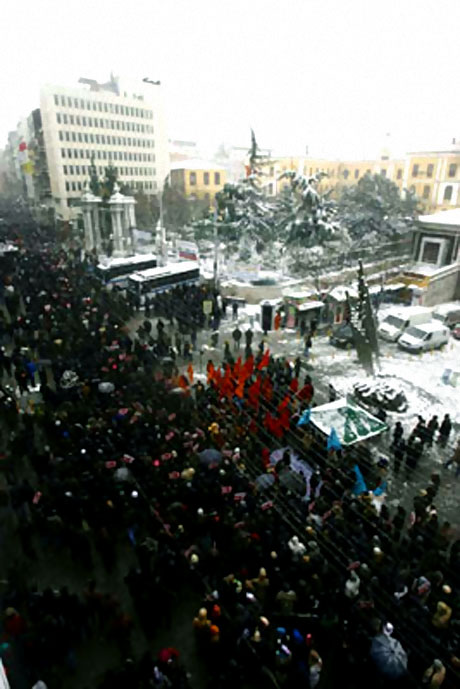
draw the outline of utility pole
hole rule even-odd
[[[218,284],[218,263],[219,241],[218,227],[217,216],[217,206],[214,210],[214,265],[213,276],[214,288],[217,292]]]

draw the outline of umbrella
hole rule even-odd
[[[306,488],[306,484],[305,477],[300,473],[287,470],[282,472],[279,476],[279,480],[280,484],[288,490],[295,492],[301,495],[305,494]]]
[[[397,679],[403,676],[407,670],[407,654],[401,645],[399,641],[385,634],[379,634],[373,638],[372,642],[370,655],[380,672],[387,677],[393,679]]]
[[[211,465],[209,464],[220,463],[222,460],[222,453],[217,450],[212,448],[208,448],[200,452],[199,455],[200,461],[204,464]]]
[[[257,477],[255,481],[255,485],[259,490],[263,490],[267,489],[272,486],[275,482],[275,478],[273,474],[267,474],[263,474]]]
[[[102,393],[110,393],[114,391],[115,387],[113,383],[109,382],[102,382],[98,384],[98,390]]]

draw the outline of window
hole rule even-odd
[[[79,132],[78,133],[77,137],[79,142],[82,142],[83,141],[82,134],[83,133]]]
[[[65,164],[63,167],[63,171],[64,175],[65,175],[69,174],[67,172],[67,167]]]
[[[74,117],[73,115],[69,115],[69,124],[74,125]]]
[[[215,172],[214,175],[214,184],[216,185],[220,185],[220,174],[219,172]]]
[[[439,253],[441,246],[439,242],[433,242],[425,241],[424,246],[423,244],[422,261],[424,263],[437,264],[438,262]]]
[[[89,140],[88,134],[86,132],[84,135],[84,140],[87,144]]]
[[[427,177],[430,178],[433,176],[434,165],[432,164],[428,164],[427,169]]]
[[[71,133],[72,141],[76,142],[77,140],[76,133],[74,132]]]
[[[449,167],[448,176],[451,177],[455,177],[456,175],[457,169],[457,165],[455,164],[450,164]]]
[[[80,109],[84,109],[85,107],[85,103],[83,99],[80,99]]]
[[[61,157],[66,157],[66,149],[61,149]]]
[[[72,149],[68,149],[67,153],[69,158],[73,157],[72,156]]]
[[[62,141],[63,139],[63,134],[61,130],[60,129],[58,133],[59,139],[60,140]]]
[[[196,173],[194,172],[190,172],[190,176],[189,180],[191,185],[195,185],[196,183]]]
[[[89,137],[90,143],[94,143],[94,136],[91,132],[91,134],[89,134]]]
[[[68,121],[66,113],[65,115],[64,113],[62,117],[63,119],[63,123],[66,124],[67,124]]]
[[[355,169],[354,174],[355,179],[358,179],[359,175],[359,169]]]
[[[70,137],[69,132],[66,131],[64,134],[65,134],[65,139],[66,141],[70,141]]]
[[[380,173],[382,177],[386,177],[387,172],[386,169],[381,169]]]
[[[65,185],[66,191],[70,191],[70,184],[67,180],[65,183]]]
[[[424,199],[428,199],[430,195],[430,185],[425,185],[423,189],[423,197]]]
[[[445,187],[444,192],[443,200],[445,201],[449,201],[452,199],[452,195],[453,187],[450,185],[449,185]]]
[[[397,179],[402,179],[402,173],[403,173],[402,169],[398,169],[397,174]]]
[[[59,105],[59,99],[57,95],[54,95],[54,101],[55,105]]]
[[[80,173],[80,168],[77,164],[77,166],[75,166],[75,174],[79,175]]]
[[[418,164],[414,164],[412,170],[412,176],[417,178],[419,170],[419,166]]]
[[[349,170],[345,169],[342,174],[343,174],[344,179],[347,179],[349,175]]]
[[[57,123],[61,124],[61,117],[60,113],[56,113],[56,119]]]
[[[73,103],[72,102],[72,98],[70,97],[67,98],[67,103],[68,107],[72,107]]]
[[[71,185],[72,183],[72,191],[76,191],[76,182],[72,182]]]
[[[75,98],[74,101],[74,107],[77,108],[79,107],[79,102],[77,98]]]
[[[74,174],[74,170],[73,166],[69,166],[68,168],[69,174]]]

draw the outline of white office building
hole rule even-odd
[[[162,91],[160,83],[146,80],[133,81],[111,76],[109,82],[101,84],[91,79],[80,79],[79,86],[73,88],[49,85],[44,86],[40,93],[40,106],[45,147],[52,194],[58,219],[69,220],[77,216],[79,200],[90,175],[90,166],[93,159],[99,178],[103,177],[105,168],[111,163],[117,170],[119,185],[127,184],[134,193],[141,190],[148,194],[156,194],[162,186],[169,171],[168,141],[164,118]]]

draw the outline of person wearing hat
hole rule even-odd
[[[446,673],[446,669],[441,660],[435,659],[432,664],[425,672],[423,676],[422,681],[423,686],[429,689],[439,689],[443,683],[445,679]]]
[[[432,618],[431,622],[434,627],[439,630],[444,630],[448,628],[450,619],[452,614],[452,608],[442,601],[438,601],[435,612]]]

